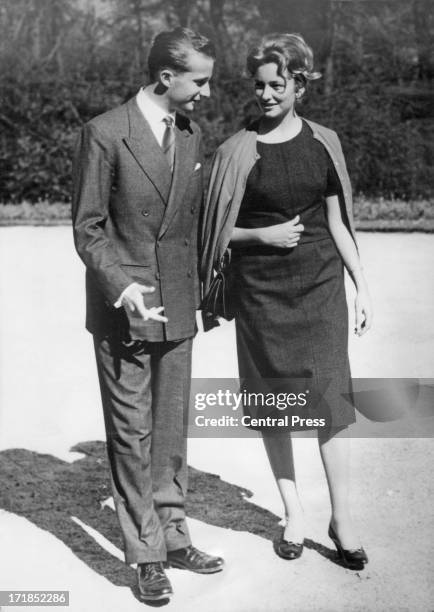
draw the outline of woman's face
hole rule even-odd
[[[254,76],[254,85],[256,98],[263,112],[265,117],[275,119],[282,118],[293,111],[296,97],[295,82],[294,78],[286,72],[284,78],[278,74],[278,66],[274,63],[269,63],[259,66]]]

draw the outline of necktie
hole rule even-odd
[[[168,162],[171,171],[173,171],[174,162],[175,154],[175,139],[174,124],[174,120],[172,116],[168,115],[163,120],[166,125],[166,128],[163,137],[162,144],[162,148]]]

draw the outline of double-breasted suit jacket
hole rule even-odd
[[[86,266],[87,309],[86,326],[89,331],[100,336],[121,332],[125,338],[154,341],[173,340],[194,336],[195,331],[195,311],[199,302],[199,288],[197,272],[197,229],[202,197],[202,159],[199,128],[194,122],[177,113],[175,129],[176,149],[173,177],[163,152],[133,98],[127,103],[92,120],[83,128],[78,147],[74,177],[73,219],[76,248]],[[144,294],[145,306],[164,306],[169,321],[166,325],[150,320],[146,322],[136,315],[113,307],[123,290],[134,281],[155,287],[155,293]]]

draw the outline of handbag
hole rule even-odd
[[[230,307],[230,291],[229,287],[230,253],[226,250],[220,261],[214,277],[211,282],[208,292],[204,297],[201,305],[203,322],[205,331],[219,325],[217,318],[221,317],[229,321],[233,319],[234,315]]]

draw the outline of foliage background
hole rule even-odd
[[[416,209],[419,216],[432,216],[431,203],[434,193],[432,170],[434,139],[434,111],[433,88],[434,60],[431,42],[434,28],[431,0],[160,0],[0,0],[0,202],[11,204],[46,202],[55,203],[70,202],[71,160],[75,138],[81,125],[90,118],[126,100],[146,81],[146,55],[156,32],[182,24],[198,30],[215,41],[219,59],[212,85],[212,98],[200,105],[194,116],[203,128],[208,160],[217,145],[241,126],[255,111],[250,84],[243,76],[243,64],[247,50],[262,34],[272,31],[292,31],[302,33],[315,52],[316,66],[323,74],[323,79],[312,84],[299,112],[338,131],[344,147],[355,193],[359,195],[359,215],[375,200],[377,214],[383,200],[397,199],[400,203],[422,201]]]

